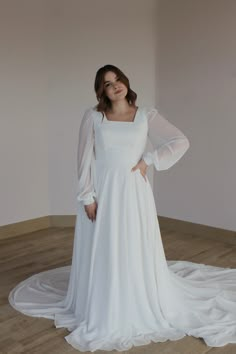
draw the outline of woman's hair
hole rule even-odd
[[[130,105],[134,105],[136,101],[137,97],[137,95],[130,87],[129,80],[127,77],[120,69],[113,65],[107,64],[99,69],[96,74],[94,85],[94,87],[96,94],[97,99],[99,102],[95,107],[97,111],[101,112],[105,112],[109,109],[110,109],[112,105],[110,100],[106,95],[104,87],[104,81],[105,73],[109,71],[111,71],[116,74],[119,79],[126,87],[128,91],[126,97],[127,101]]]

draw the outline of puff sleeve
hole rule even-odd
[[[154,164],[156,170],[167,170],[177,162],[185,153],[188,149],[190,145],[189,141],[185,135],[177,128],[161,115],[156,108],[152,108],[147,112],[148,126],[148,136],[154,148],[154,152],[145,152],[142,156],[142,158],[148,166]]]
[[[93,125],[92,108],[90,108],[85,111],[80,125],[79,134],[79,138],[77,154],[77,165],[78,185],[77,200],[85,205],[93,204],[96,195],[93,182],[92,165],[94,157],[94,132]]]

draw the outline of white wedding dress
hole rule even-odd
[[[69,332],[65,339],[75,348],[81,351],[112,350],[125,351],[134,346],[179,339],[187,335],[203,338],[208,346],[217,347],[230,343],[236,343],[236,269],[216,267],[184,261],[167,261],[164,252],[153,193],[147,175],[145,180],[139,169],[131,173],[131,169],[142,157],[148,165],[154,164],[156,170],[160,171],[170,168],[182,157],[189,147],[189,141],[183,133],[159,114],[156,108],[139,107],[132,122],[110,121],[93,107],[86,110],[80,127],[78,157],[78,204],[73,251],[72,265],[50,270],[34,275],[17,285],[9,294],[9,302],[16,309],[26,315],[54,319],[56,327],[66,327]],[[92,203],[95,198],[98,204],[96,222],[89,221],[83,206]],[[144,152],[148,136],[154,147],[152,152]]]

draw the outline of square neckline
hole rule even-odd
[[[105,112],[102,113],[104,113],[104,117],[106,121],[106,122],[111,123],[129,123],[134,124],[136,122],[136,118],[138,114],[139,110],[140,107],[138,106],[135,113],[133,120],[134,121],[123,121],[109,120],[106,116]]]

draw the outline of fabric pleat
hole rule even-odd
[[[80,193],[80,198],[84,197],[85,204],[95,194],[98,207],[95,222],[91,222],[87,217],[82,199],[78,203],[71,265],[46,271],[33,275],[15,286],[9,294],[9,302],[17,310],[26,315],[53,319],[56,328],[66,327],[69,333],[65,338],[73,347],[81,351],[111,350],[126,351],[135,346],[147,345],[151,342],[161,342],[180,339],[187,335],[202,338],[208,346],[220,347],[230,343],[236,343],[236,269],[218,267],[186,261],[166,260],[159,225],[154,197],[148,177],[144,178],[139,169],[130,170],[138,162],[144,151],[148,128],[146,112],[140,110],[133,124],[100,120],[98,115],[94,115],[95,148],[96,152],[92,180],[93,191],[87,185],[85,194]],[[83,175],[83,183],[89,180]]]

